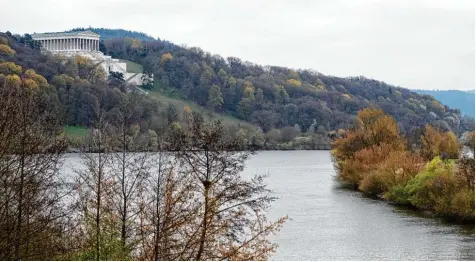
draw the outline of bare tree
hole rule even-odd
[[[88,151],[82,152],[81,156],[86,169],[77,171],[78,175],[77,186],[80,204],[79,207],[83,214],[83,230],[85,230],[89,241],[83,249],[88,250],[92,245],[95,250],[88,253],[87,259],[93,258],[97,260],[105,259],[107,254],[103,254],[103,242],[102,227],[108,226],[102,222],[111,216],[112,199],[106,196],[112,195],[113,183],[110,168],[108,165],[111,157],[110,153],[112,145],[111,138],[108,133],[109,124],[106,120],[104,110],[100,107],[99,102],[95,101],[95,103],[91,105],[95,113],[96,119],[94,127],[89,130],[88,145]]]
[[[172,147],[180,164],[180,172],[189,175],[194,182],[196,191],[195,198],[200,207],[196,212],[194,219],[189,221],[189,233],[186,238],[183,255],[178,259],[183,260],[258,260],[265,259],[274,252],[276,246],[270,243],[266,238],[271,234],[277,231],[285,221],[286,216],[275,222],[268,222],[264,213],[274,198],[269,195],[269,191],[264,184],[264,176],[257,175],[250,180],[243,179],[240,174],[244,167],[244,163],[252,152],[245,151],[244,138],[239,136],[232,139],[225,139],[224,128],[219,121],[205,124],[199,115],[193,114],[190,118],[187,128],[183,128],[178,125],[172,125],[171,139]]]
[[[182,255],[184,251],[183,246],[186,240],[186,234],[191,222],[196,214],[197,208],[196,202],[194,202],[194,193],[192,180],[188,177],[176,170],[178,163],[171,153],[164,151],[164,143],[159,141],[158,151],[151,159],[151,168],[142,192],[142,211],[140,217],[140,233],[141,237],[140,254],[138,258],[142,260],[178,260]]]
[[[136,242],[136,235],[137,230],[135,230],[136,222],[140,209],[138,197],[148,170],[147,164],[148,164],[149,155],[138,151],[146,146],[140,138],[140,127],[134,123],[134,114],[136,111],[137,105],[135,100],[131,98],[119,112],[115,112],[111,118],[113,124],[115,128],[114,133],[114,149],[116,150],[111,157],[111,170],[115,177],[114,194],[114,199],[115,211],[119,217],[121,234],[121,247],[124,257],[130,256]]]
[[[0,128],[2,139],[0,143],[0,174],[1,178],[0,207],[0,227],[2,231],[0,238],[0,258],[9,260],[32,259],[43,259],[56,256],[59,248],[56,242],[62,233],[58,222],[66,216],[61,204],[67,192],[57,171],[65,148],[65,139],[57,138],[61,129],[53,114],[52,110],[42,110],[42,90],[33,90],[27,87],[23,82],[18,85],[8,85],[5,81],[0,88],[2,99],[0,106]]]

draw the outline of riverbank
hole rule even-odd
[[[409,209],[391,205],[385,202],[367,197],[357,191],[347,189],[335,181],[336,173],[333,167],[330,151],[258,151],[256,155],[250,157],[242,174],[247,180],[257,174],[269,174],[265,181],[276,200],[267,212],[269,219],[274,220],[285,214],[291,218],[279,232],[269,240],[279,245],[277,252],[269,259],[275,261],[302,261],[339,260],[343,261],[358,260],[401,260],[405,261],[422,260],[474,260],[474,227],[451,224],[438,219],[427,218]],[[66,154],[61,173],[73,180],[77,170],[84,168],[79,154]]]
[[[461,146],[453,132],[442,132],[427,125],[420,139],[420,145],[409,151],[406,139],[401,137],[395,120],[378,109],[364,109],[359,114],[354,128],[348,131],[344,137],[334,140],[332,153],[339,180],[349,183],[355,189],[369,196],[384,200],[392,203],[417,209],[423,212],[429,212],[435,216],[444,218],[454,223],[475,223],[474,200],[474,132],[470,133],[466,143],[473,153],[469,156],[461,153]]]

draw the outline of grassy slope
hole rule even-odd
[[[74,137],[83,138],[81,137],[86,137],[88,133],[88,129],[86,127],[76,126],[65,126],[64,128],[65,134],[66,132],[67,137],[71,138]]]
[[[149,95],[155,98],[160,104],[167,105],[171,104],[175,106],[179,110],[180,110],[187,106],[194,112],[199,112],[208,119],[220,119],[224,124],[245,125],[257,127],[252,124],[248,122],[241,120],[229,115],[216,113],[209,109],[203,107],[195,103],[165,94],[156,90],[152,90]]]
[[[143,68],[142,65],[141,65],[129,60],[121,60],[122,62],[126,62],[127,64],[127,72],[130,73],[141,73],[143,72]]]
[[[176,107],[179,111],[188,106],[191,110],[195,112],[199,112],[207,119],[220,119],[225,125],[229,124],[245,126],[251,126],[258,128],[250,123],[241,120],[229,115],[222,114],[216,113],[210,110],[192,102],[187,101],[179,98],[175,98],[162,93],[157,91],[153,91],[148,93],[151,96],[164,108],[170,104]],[[86,127],[76,126],[65,126],[64,129],[66,134],[68,138],[72,139],[83,138],[88,135],[88,130]]]

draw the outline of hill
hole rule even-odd
[[[413,90],[418,93],[430,95],[434,97],[443,104],[453,108],[459,109],[463,115],[472,116],[474,119],[475,115],[475,90],[468,91],[454,90]]]
[[[106,39],[119,38],[133,38],[138,39],[144,41],[148,41],[155,40],[153,37],[142,32],[133,31],[121,29],[117,29],[97,28],[75,28],[70,30],[66,31],[67,32],[90,30],[100,35],[102,40]]]
[[[105,114],[116,115],[126,108],[130,100],[138,104],[134,119],[144,133],[151,131],[164,136],[170,123],[183,121],[189,112],[202,112],[212,118],[227,119],[231,135],[245,135],[253,146],[266,149],[329,149],[329,138],[343,135],[345,130],[353,125],[358,111],[369,106],[381,108],[396,119],[402,133],[413,138],[412,143],[418,143],[422,128],[426,123],[458,134],[474,128],[474,118],[462,117],[459,111],[442,104],[430,95],[421,95],[406,89],[361,76],[344,78],[330,76],[311,70],[304,70],[275,66],[262,66],[233,57],[223,58],[196,47],[186,48],[163,40],[140,40],[128,37],[104,39],[101,44],[103,52],[116,58],[133,62],[146,73],[154,74],[154,86],[149,86],[153,94],[136,98],[133,94],[127,93],[123,83],[115,79],[104,80],[102,72],[95,72],[88,62],[40,53],[38,44],[28,35],[18,37],[8,33],[0,35],[14,51],[14,55],[0,55],[0,74],[9,74],[10,66],[19,65],[23,70],[32,69],[46,78],[51,88],[49,95],[64,116],[64,125],[77,127],[93,125],[98,105]]]
[[[197,47],[187,48],[162,40],[132,42],[126,39],[105,39],[104,50],[108,55],[133,61],[142,65],[145,72],[154,74],[156,89],[166,93],[170,93],[221,113],[225,113],[260,126],[265,133],[271,130],[294,126],[304,132],[320,130],[328,132],[350,128],[358,111],[369,106],[376,106],[396,118],[402,131],[409,135],[427,123],[434,125],[443,130],[451,130],[457,133],[472,128],[473,119],[463,118],[458,111],[451,107],[444,105],[431,96],[419,94],[404,88],[361,76],[344,78],[327,75],[311,70],[294,69],[276,66],[262,66],[233,57],[224,58],[218,55],[214,55]]]

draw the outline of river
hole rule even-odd
[[[438,219],[426,218],[402,208],[396,207],[382,201],[365,198],[361,193],[345,189],[334,179],[335,175],[329,151],[268,151],[259,153],[248,160],[245,176],[257,173],[269,173],[267,183],[278,199],[273,204],[268,217],[275,219],[286,214],[292,219],[285,224],[282,230],[273,237],[273,241],[279,244],[278,252],[270,259],[275,260],[475,260],[475,243],[474,226],[462,226],[447,224]]]
[[[265,151],[253,156],[248,160],[243,176],[250,176],[257,173],[268,173],[267,184],[277,198],[269,212],[269,219],[275,219],[286,214],[291,218],[271,240],[279,245],[277,252],[271,259],[276,260],[475,260],[475,226],[464,226],[448,224],[439,219],[427,218],[417,213],[391,205],[382,201],[366,198],[360,193],[343,188],[335,179],[335,175],[329,151]],[[78,157],[75,153],[66,156],[65,167],[78,165]]]

